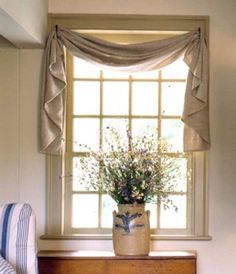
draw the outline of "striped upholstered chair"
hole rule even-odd
[[[37,265],[36,247],[35,224],[35,215],[30,205],[28,204],[13,203],[11,204],[6,204],[0,207],[0,274],[11,274],[15,273],[20,274],[38,274]]]

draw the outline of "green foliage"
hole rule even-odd
[[[97,152],[91,151],[89,157],[82,157],[80,160],[83,172],[81,172],[79,180],[82,183],[86,181],[88,187],[103,192],[107,193],[119,204],[143,204],[153,202],[163,203],[166,208],[173,202],[168,198],[168,194],[174,191],[178,176],[180,175],[180,168],[177,157],[173,157],[168,153],[169,147],[165,141],[158,139],[157,134],[149,133],[149,130],[138,137],[133,137],[128,130],[126,138],[122,138],[121,134],[113,128],[108,128],[108,134],[106,134],[106,140],[107,148],[105,152],[101,150]],[[88,180],[88,173],[90,179]]]

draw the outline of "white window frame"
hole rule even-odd
[[[89,33],[89,30],[96,30],[100,31],[105,29],[116,30],[150,31],[150,32],[167,31],[187,31],[200,28],[205,32],[208,38],[209,18],[206,16],[141,16],[127,15],[123,16],[113,15],[53,15],[49,16],[49,30],[56,25],[71,29],[85,30]],[[64,212],[65,182],[62,175],[63,165],[63,156],[47,156],[47,213],[46,232],[43,238],[52,239],[111,239],[111,234],[87,235],[85,234],[77,235],[65,233],[65,216]],[[192,160],[193,162],[193,173],[194,175],[192,187],[193,195],[192,195],[191,222],[191,226],[186,234],[178,235],[178,231],[167,235],[151,235],[151,239],[196,240],[208,240],[212,238],[208,235],[208,195],[207,172],[208,152],[194,152]]]

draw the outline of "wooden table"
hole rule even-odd
[[[111,252],[80,251],[76,252],[62,251],[40,251],[38,255],[39,270],[39,274],[196,274],[196,253],[193,251],[164,251],[150,252],[149,256],[116,256]]]

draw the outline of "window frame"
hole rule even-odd
[[[205,32],[208,40],[209,18],[206,16],[153,16],[119,15],[59,15],[51,14],[49,17],[49,30],[56,25],[63,27],[72,29],[93,30],[101,31],[105,29],[109,30],[122,30],[145,31],[170,31],[189,31],[200,27]],[[64,224],[66,222],[64,209],[65,181],[62,176],[63,164],[63,156],[47,156],[47,212],[46,233],[42,238],[59,239],[111,239],[111,234],[91,235],[72,235],[64,232],[66,231]],[[192,160],[195,177],[193,178],[194,184],[192,186],[194,190],[193,201],[194,205],[191,209],[191,226],[187,235],[178,235],[178,231],[172,235],[151,235],[152,239],[196,240],[209,240],[208,229],[208,198],[207,175],[207,167],[208,157],[207,152],[194,152]],[[72,83],[71,78],[67,83]]]

